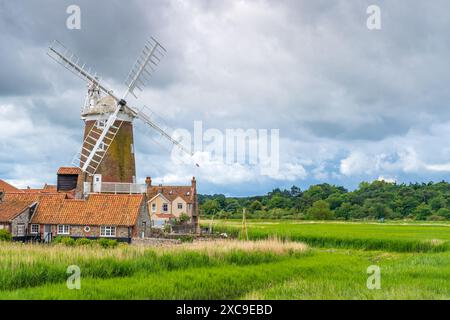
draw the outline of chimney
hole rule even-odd
[[[194,176],[191,181],[191,199],[194,199],[196,194],[197,194],[196,189],[196,180]]]
[[[152,186],[152,181],[151,177],[146,177],[145,182],[146,187],[146,191],[147,195],[150,195],[151,194]]]
[[[196,192],[196,180],[194,176],[191,181],[191,186],[194,192],[195,190]]]

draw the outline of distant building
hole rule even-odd
[[[196,182],[195,176],[192,178],[190,186],[162,186],[164,185],[153,186],[151,178],[149,176],[146,180],[147,189],[148,207],[152,223],[152,226],[161,226],[166,223],[180,218],[182,214],[186,214],[189,218],[189,222],[197,228],[198,226],[198,204]]]

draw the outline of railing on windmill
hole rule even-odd
[[[95,193],[123,194],[141,194],[146,192],[146,184],[126,183],[111,183],[105,182],[100,184],[94,184],[92,189],[90,183],[85,183],[84,188],[84,193],[87,194],[92,192]]]

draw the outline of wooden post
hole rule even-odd
[[[248,235],[246,221],[246,208],[243,208],[243,212],[242,229],[242,235],[243,239],[247,240],[248,242]]]

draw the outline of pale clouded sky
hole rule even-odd
[[[450,4],[446,1],[413,1],[409,0],[369,1],[296,0],[286,1],[72,1],[0,1],[0,178],[21,185],[41,186],[44,182],[54,183],[56,168],[70,163],[81,142],[82,122],[79,117],[86,91],[85,84],[45,56],[46,48],[53,38],[60,40],[95,68],[118,91],[123,89],[123,83],[147,36],[154,35],[169,51],[139,102],[151,107],[163,116],[171,127],[193,130],[194,120],[202,120],[204,128],[280,129],[280,173],[269,177],[261,175],[258,169],[242,164],[228,165],[212,162],[197,168],[173,165],[168,152],[153,142],[144,126],[137,125],[135,135],[139,180],[148,175],[166,183],[186,183],[191,175],[197,175],[201,192],[239,195],[264,193],[276,186],[290,187],[293,183],[304,188],[314,183],[329,182],[352,188],[360,181],[382,178],[402,182],[450,179],[450,115],[448,86],[450,78]],[[381,7],[382,30],[372,32],[366,28],[366,9],[372,3]],[[66,7],[75,3],[81,7],[81,30],[67,30]]]

